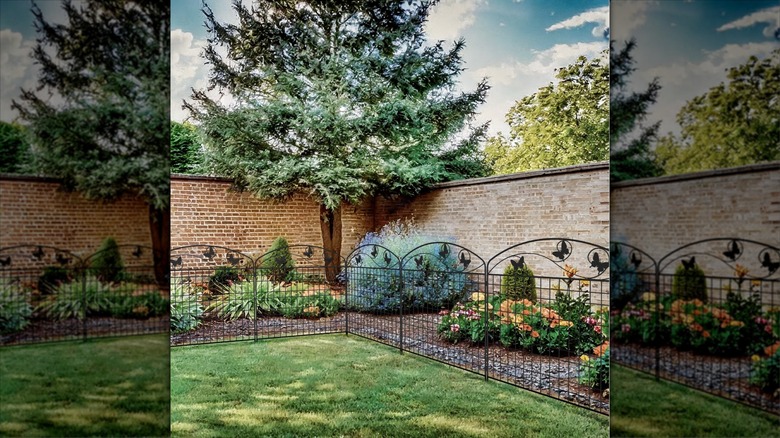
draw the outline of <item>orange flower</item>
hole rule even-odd
[[[564,275],[569,278],[571,278],[576,274],[577,270],[577,269],[567,264],[565,264],[564,269]]]
[[[605,341],[604,343],[599,346],[598,346],[593,349],[593,353],[598,356],[601,356],[609,347],[609,341]]]
[[[528,324],[522,324],[518,325],[518,327],[520,330],[527,331],[532,331],[532,327]]]
[[[553,320],[550,324],[549,328],[554,328],[558,326],[558,324],[559,320]]]
[[[745,325],[744,322],[736,320],[732,320],[729,324],[731,326],[738,327],[742,327]]]
[[[524,306],[528,307],[532,307],[534,305],[533,302],[527,299],[523,299],[521,302]]]
[[[702,336],[705,338],[709,338],[710,337],[710,333],[706,330],[702,332]]]
[[[536,331],[532,331],[531,336],[534,338],[538,338],[540,336],[538,332]]]
[[[745,267],[739,264],[735,264],[735,274],[739,279],[743,278],[748,274],[749,270]]]
[[[703,331],[703,327],[699,324],[697,323],[695,323],[691,325],[691,329],[695,331],[699,332]]]
[[[570,327],[574,325],[574,323],[570,321],[565,320],[561,320],[559,324],[560,326],[565,327]]]
[[[768,356],[772,356],[776,353],[779,348],[780,350],[780,341],[779,341],[774,344],[766,347],[764,349],[765,354]]]

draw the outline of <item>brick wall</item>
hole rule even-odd
[[[80,255],[95,253],[104,237],[114,237],[118,244],[136,244],[151,246],[148,212],[148,208],[141,198],[127,196],[113,203],[104,203],[87,200],[78,193],[69,193],[58,190],[59,184],[51,179],[21,176],[0,175],[0,247],[23,244],[49,245],[70,251]]]

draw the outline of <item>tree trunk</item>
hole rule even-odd
[[[338,275],[341,269],[340,264],[340,259],[342,240],[342,231],[341,210],[340,206],[333,210],[328,209],[324,204],[320,204],[320,224],[324,250],[325,271],[326,279],[329,284],[336,284]]]
[[[170,209],[166,208],[161,210],[149,205],[149,213],[150,227],[152,242],[155,280],[160,288],[167,293],[170,289],[170,273],[169,269],[170,257]]]

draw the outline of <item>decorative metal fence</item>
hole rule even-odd
[[[516,245],[489,259],[451,242],[429,242],[400,255],[376,243],[357,248],[343,259],[331,255],[323,248],[307,245],[295,245],[258,255],[215,246],[201,245],[173,249],[171,260],[171,346],[329,333],[357,335],[498,380],[544,394],[603,413],[608,413],[608,366],[607,319],[609,254],[606,248],[576,239],[537,239]],[[337,278],[327,278],[328,269],[337,260],[342,268]]]
[[[0,344],[7,345],[167,332],[169,328],[169,300],[166,288],[160,288],[155,282],[151,248],[138,245],[122,245],[82,257],[70,251],[43,245],[20,245],[0,249]]]
[[[640,249],[624,243],[612,243],[612,320],[613,359],[617,363],[732,400],[780,414],[780,352],[780,249],[760,242],[735,238],[719,238],[702,240],[685,245],[656,260]]]

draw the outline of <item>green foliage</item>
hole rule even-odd
[[[289,249],[288,241],[282,237],[277,237],[273,242],[268,252],[263,257],[261,264],[261,273],[267,277],[273,283],[290,282],[296,277],[295,264]]]
[[[48,266],[44,268],[42,275],[38,279],[37,288],[40,293],[45,295],[51,293],[55,288],[61,284],[73,281],[73,278],[69,269],[58,266]]]
[[[737,166],[780,159],[780,125],[777,121],[780,116],[780,103],[775,97],[780,94],[780,49],[776,49],[767,58],[759,59],[752,55],[745,64],[728,69],[728,83],[721,83],[702,95],[691,99],[676,116],[682,130],[679,136],[671,133],[663,138],[655,151],[666,173],[673,174]]]
[[[211,293],[221,293],[235,283],[242,281],[244,278],[241,273],[237,268],[229,266],[221,266],[215,268],[214,274],[209,275],[208,288]]]
[[[609,359],[610,355],[608,347],[603,354],[594,359],[584,356],[582,358],[583,360],[580,366],[578,379],[581,384],[586,385],[592,388],[600,390],[606,389],[609,385],[609,377],[610,363]]]
[[[171,157],[170,169],[171,173],[175,173],[190,174],[197,173],[202,165],[202,153],[200,149],[200,144],[196,127],[186,122],[182,123],[174,121],[170,121],[170,159]]]
[[[437,333],[444,339],[450,342],[455,343],[465,341],[475,344],[484,345],[486,335],[489,341],[494,341],[499,338],[501,327],[497,317],[490,309],[486,313],[484,300],[473,300],[465,304],[456,303],[451,311],[444,310],[439,313],[443,315],[441,321],[437,327]]]
[[[556,76],[558,82],[541,88],[535,93],[516,102],[506,115],[511,130],[508,138],[501,135],[490,139],[485,149],[486,156],[495,174],[511,173],[529,170],[551,168],[590,162],[603,161],[609,159],[609,66],[606,61],[606,51],[600,56],[590,60],[581,55],[573,64],[558,69]]]
[[[290,287],[283,287],[265,282],[257,282],[257,296],[252,282],[247,281],[233,284],[225,292],[222,296],[206,308],[206,312],[214,312],[220,317],[230,320],[242,318],[255,319],[258,315],[277,316],[284,316],[290,318],[332,316],[337,312],[340,306],[340,302],[331,296],[329,292],[322,291],[309,295],[303,294],[310,286],[303,284],[297,284]]]
[[[649,106],[655,103],[661,87],[657,78],[653,79],[644,91],[628,91],[629,77],[635,70],[631,52],[636,46],[635,40],[626,41],[624,48],[618,51],[610,43],[610,144],[611,148],[610,161],[610,176],[612,181],[617,181],[658,176],[662,174],[662,169],[657,163],[652,148],[657,138],[660,121],[648,126],[643,124],[647,116]]]
[[[27,295],[5,280],[0,280],[0,334],[12,333],[22,330],[29,324],[33,309],[30,303]]]
[[[198,293],[188,287],[176,288],[172,291],[170,313],[171,331],[175,333],[190,331],[198,327],[201,321],[201,318],[204,312],[204,308],[201,303]]]
[[[501,282],[501,294],[507,298],[514,300],[528,299],[535,302],[537,298],[535,280],[533,272],[528,265],[523,264],[519,269],[509,265],[505,268]]]
[[[780,388],[780,349],[778,349],[770,357],[763,359],[759,358],[755,358],[752,368],[750,380],[751,384],[758,386],[763,392],[774,393]]]
[[[610,253],[610,307],[617,309],[623,309],[630,302],[637,298],[644,285],[636,271],[636,266],[629,262],[628,253],[622,252],[619,246],[612,246]]]
[[[36,311],[47,318],[57,320],[73,318],[82,319],[87,316],[109,315],[114,303],[111,299],[115,296],[110,285],[104,283],[94,276],[88,276],[84,285],[81,280],[67,283],[62,283],[53,288],[51,297],[39,304]]]
[[[137,318],[142,319],[166,315],[169,313],[170,302],[166,299],[157,291],[151,291],[138,295],[121,295],[114,298],[111,305],[110,312],[112,316],[120,318]]]
[[[696,263],[692,268],[688,269],[684,266],[680,264],[675,271],[672,281],[672,296],[687,300],[699,299],[703,302],[707,302],[708,298],[707,292],[706,277],[704,272]]]
[[[124,265],[117,243],[114,238],[108,237],[103,240],[97,252],[93,257],[91,261],[90,268],[91,273],[103,282],[116,282],[121,281],[124,277]]]
[[[26,138],[26,131],[23,126],[17,124],[0,121],[0,157],[3,157],[0,161],[0,173],[27,173],[31,157],[30,152],[30,147]]]
[[[32,9],[38,34],[34,57],[40,68],[39,85],[62,99],[49,99],[47,94],[23,89],[20,101],[14,101],[12,106],[27,124],[32,141],[35,168],[39,173],[60,179],[65,190],[76,190],[93,199],[114,200],[126,193],[139,195],[158,210],[167,208],[169,201],[169,136],[170,40],[169,31],[170,9],[167,3],[126,0],[88,0],[75,4],[69,0],[64,2],[66,17],[63,24],[47,22],[38,6],[34,4]]]
[[[484,134],[484,127],[478,127],[463,135],[489,88],[483,80],[473,92],[456,92],[456,83],[462,69],[462,39],[447,51],[442,43],[426,46],[423,26],[429,14],[429,2],[396,0],[369,4],[325,2],[315,7],[298,7],[291,1],[275,2],[264,0],[248,8],[236,1],[232,6],[239,18],[236,25],[219,23],[208,6],[203,8],[211,40],[203,54],[212,68],[209,85],[233,96],[236,102],[228,107],[208,96],[205,90],[196,90],[185,106],[200,124],[209,171],[231,178],[237,187],[267,198],[284,199],[300,191],[308,192],[330,211],[335,211],[344,200],[354,204],[367,196],[380,194],[414,195],[435,182],[481,175],[479,141]],[[255,42],[272,40],[274,44],[259,44]]]

